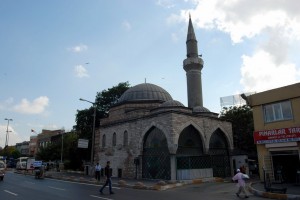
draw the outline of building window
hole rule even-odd
[[[293,119],[291,106],[291,102],[289,101],[282,101],[284,102],[280,102],[272,104],[265,105],[263,106],[264,114],[264,118],[265,122],[271,122],[285,120],[289,120]]]
[[[114,133],[113,136],[112,145],[115,146],[116,146],[116,133]]]
[[[106,145],[106,135],[103,135],[102,140],[102,147],[105,147]]]
[[[128,146],[128,133],[126,130],[124,133],[123,144],[123,146]]]

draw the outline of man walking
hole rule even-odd
[[[102,195],[103,194],[103,190],[108,184],[109,186],[109,190],[110,194],[114,194],[114,192],[112,190],[112,185],[111,181],[112,171],[110,167],[110,161],[107,161],[107,163],[105,169],[106,180],[104,184],[99,191]]]
[[[237,174],[231,179],[234,181],[238,181],[238,186],[239,188],[236,194],[237,196],[238,197],[239,197],[241,192],[244,193],[245,197],[245,198],[249,198],[249,197],[246,192],[245,186],[245,184],[246,186],[245,181],[243,177],[244,174],[239,170],[241,169],[237,169]]]
[[[101,166],[98,162],[95,167],[95,177],[97,181],[100,181],[100,178]]]

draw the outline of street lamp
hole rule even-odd
[[[60,131],[61,135],[61,163],[64,163],[62,162],[63,160],[63,138],[64,130],[62,130]]]
[[[94,108],[93,121],[93,125],[92,136],[92,140],[91,155],[91,166],[93,166],[94,158],[94,143],[95,131],[95,127],[96,111],[96,104],[97,103],[93,102],[80,98],[79,100],[81,101],[85,101],[92,104]]]
[[[8,123],[7,124],[7,132],[6,130],[7,134],[6,132],[6,138],[5,147],[8,146],[9,133],[8,129],[9,125],[9,121],[13,121],[13,119],[11,119],[5,118],[5,121],[6,119]]]

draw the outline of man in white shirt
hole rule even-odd
[[[100,181],[100,178],[101,166],[98,162],[97,165],[95,167],[95,177],[97,181]]]
[[[245,198],[249,198],[249,196],[247,194],[245,187],[246,186],[243,174],[240,170],[241,169],[237,169],[237,174],[231,179],[234,181],[238,181],[238,186],[239,188],[236,194],[238,198],[240,195],[240,193],[244,193],[245,197]]]

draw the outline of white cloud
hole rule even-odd
[[[82,78],[87,77],[89,77],[89,75],[86,69],[83,65],[79,65],[75,66],[74,70],[76,77]]]
[[[205,29],[214,29],[225,33],[229,35],[233,44],[246,42],[255,47],[254,51],[248,55],[241,53],[242,64],[241,67],[241,77],[240,82],[246,91],[252,92],[255,91],[261,91],[294,83],[300,80],[299,73],[300,69],[298,64],[294,63],[290,59],[299,53],[291,51],[300,43],[300,19],[299,4],[298,0],[264,0],[260,1],[246,0],[189,0],[195,4],[195,9],[182,10],[180,14],[181,18],[187,21],[189,13],[191,13],[194,27],[199,27]],[[176,16],[171,16],[168,20],[172,22],[176,20]]]
[[[40,114],[44,112],[46,107],[48,106],[49,102],[49,101],[48,97],[44,96],[42,96],[35,99],[31,102],[30,102],[25,98],[21,100],[21,102],[13,107],[14,111],[15,111],[19,113],[28,114]]]
[[[68,48],[68,50],[76,53],[82,52],[87,50],[88,48],[88,46],[83,44],[78,45],[73,47]]]
[[[173,1],[175,0],[157,0],[156,3],[156,4],[165,8],[169,8],[167,9],[171,8],[176,6],[175,5]]]
[[[244,87],[245,92],[259,92],[273,88],[281,87],[282,86],[292,84],[297,82],[297,74],[299,77],[299,71],[294,64],[285,62],[278,64],[276,62],[276,58],[271,54],[262,50],[257,51],[251,56],[242,55],[243,65],[241,69],[242,76],[241,83]]]
[[[9,132],[8,139],[8,145],[10,146],[15,145],[15,144],[23,141],[19,135],[20,134],[16,133],[14,129],[10,126],[8,128]],[[8,125],[0,125],[0,133],[1,131],[0,138],[0,147],[3,147],[4,148],[6,140],[7,126]],[[2,134],[3,133],[5,134]]]
[[[300,13],[296,11],[299,6],[298,0],[291,0],[287,1],[283,0],[265,0],[258,2],[251,0],[226,0],[222,1],[216,0],[198,0],[198,2],[195,9],[181,11],[181,17],[187,19],[188,14],[191,13],[195,25],[199,26],[199,27],[208,29],[215,28],[229,34],[234,43],[242,42],[244,38],[251,38],[265,31],[269,31],[272,29],[277,29],[279,26],[283,31],[284,36],[300,40]]]
[[[130,31],[131,29],[132,28],[130,23],[126,20],[124,22],[123,20],[122,26],[126,31]]]

